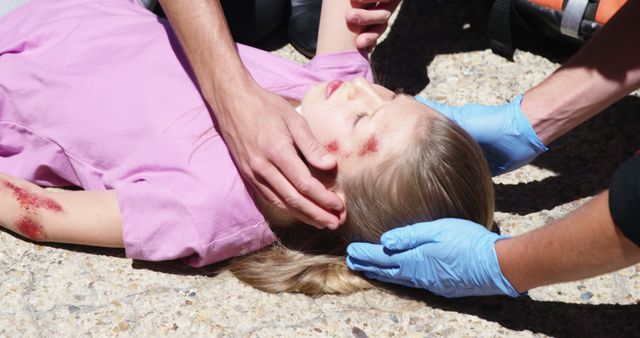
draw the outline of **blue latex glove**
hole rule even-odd
[[[480,225],[466,220],[448,218],[430,222],[420,223],[391,230],[382,235],[381,240],[382,245],[366,243],[353,243],[348,246],[347,264],[351,269],[364,272],[367,277],[385,282],[426,289],[435,294],[447,297],[456,297],[494,295],[507,295],[515,298],[520,295],[503,275],[500,270],[494,243],[503,237],[489,231]]]
[[[548,150],[541,141],[524,115],[520,108],[523,95],[519,95],[512,102],[499,106],[486,106],[474,104],[465,105],[460,107],[451,107],[416,96],[417,100],[435,109],[455,122],[471,135],[480,145],[484,152],[493,175],[498,175],[518,168],[530,162],[539,154]]]

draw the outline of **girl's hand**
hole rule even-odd
[[[387,28],[389,19],[401,0],[352,0],[352,8],[346,14],[346,20],[349,24],[362,27],[362,33],[359,34],[356,40],[356,45],[358,49],[372,49],[377,43],[377,41]]]

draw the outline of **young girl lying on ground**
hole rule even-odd
[[[298,104],[313,133],[338,159],[337,173],[314,173],[327,187],[345,197],[346,221],[337,231],[319,231],[277,212],[258,196],[247,191],[196,85],[168,24],[136,5],[133,0],[35,0],[0,19],[0,173],[0,225],[34,241],[70,243],[109,247],[124,247],[128,257],[145,260],[167,260],[179,258],[196,267],[243,255],[231,263],[230,270],[239,278],[260,289],[272,292],[346,293],[369,287],[368,283],[344,266],[345,245],[352,240],[377,242],[381,233],[397,226],[444,217],[462,217],[487,226],[492,223],[493,193],[489,172],[480,148],[456,125],[410,96],[396,94],[367,80],[372,76],[367,60],[355,50],[326,54],[335,47],[320,37],[319,55],[303,67],[262,51],[238,46],[243,62],[262,86]],[[49,192],[41,187],[80,187],[79,191]]]

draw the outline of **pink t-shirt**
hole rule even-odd
[[[132,259],[163,260],[182,258],[191,266],[201,266],[258,249],[272,243],[274,236],[246,188],[194,82],[194,78],[167,22],[138,6],[135,0],[35,0],[0,18],[0,172],[31,181],[44,186],[77,186],[87,190],[115,189],[122,216],[126,254]],[[253,76],[263,87],[284,96],[300,100],[308,88],[318,82],[363,76],[371,80],[371,71],[367,59],[355,51],[319,56],[302,66],[263,51],[239,45],[240,55]]]

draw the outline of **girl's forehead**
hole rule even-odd
[[[392,102],[380,108],[372,118],[372,123],[371,128],[380,134],[409,132],[415,130],[416,126],[424,119],[436,113],[427,106],[420,103],[412,99],[397,99]]]
[[[406,147],[412,143],[418,129],[423,128],[427,128],[425,124],[432,118],[439,118],[439,113],[429,107],[418,102],[411,98],[408,100],[395,100],[399,102],[387,105],[384,109],[380,111],[381,115],[378,120],[373,121],[372,130],[369,134],[361,143],[364,147],[368,147],[372,144],[372,140],[371,136],[375,136],[375,143],[379,152],[383,154],[385,153],[402,152]]]

